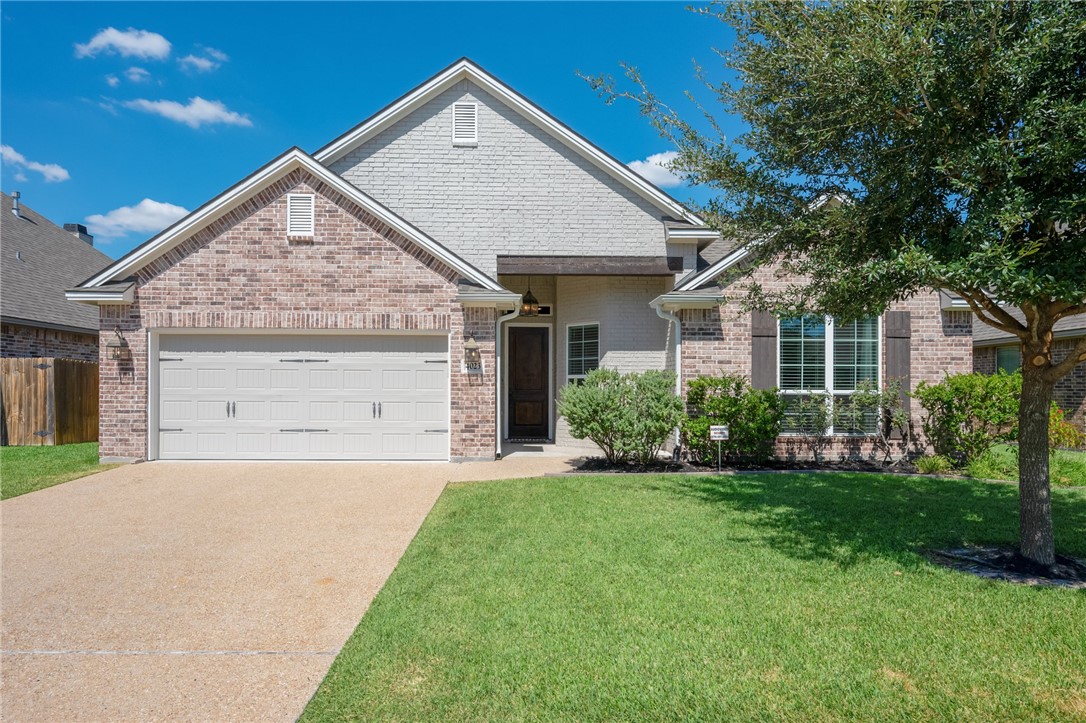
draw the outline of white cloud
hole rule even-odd
[[[219,64],[211,59],[190,54],[190,55],[177,59],[183,70],[201,72],[208,72],[217,68]]]
[[[668,169],[667,165],[677,157],[677,151],[668,151],[661,153],[653,154],[642,160],[636,160],[628,164],[629,168],[642,177],[657,186],[664,188],[679,186],[683,183],[682,177]]]
[[[159,100],[155,101],[140,99],[125,102],[124,106],[133,109],[155,114],[187,125],[193,128],[198,128],[202,125],[209,125],[218,123],[248,127],[253,125],[251,120],[246,116],[230,110],[220,101],[209,101],[197,96],[189,99],[188,105],[169,100]]]
[[[123,206],[103,214],[94,214],[85,218],[89,230],[94,236],[109,239],[122,237],[130,233],[151,234],[160,231],[189,213],[187,209],[176,205],[160,202],[145,198],[134,206]]]
[[[200,46],[205,54],[211,58],[221,63],[229,61],[229,56],[224,52],[215,48],[204,46]]]
[[[17,180],[26,180],[25,174],[21,172],[22,168],[42,174],[46,182],[62,182],[70,179],[70,174],[66,169],[57,164],[44,164],[29,160],[11,146],[5,145],[0,145],[0,156],[4,163],[20,169],[17,173]]]
[[[129,68],[125,71],[125,75],[128,80],[133,83],[140,83],[149,81],[151,76],[150,72],[143,68],[135,66]]]
[[[100,53],[119,54],[124,57],[133,57],[162,60],[170,56],[171,44],[162,35],[149,31],[132,28],[122,31],[109,26],[95,35],[89,42],[83,44],[75,43],[75,54],[77,58],[94,57]]]
[[[119,79],[116,75],[110,74],[105,76],[105,80],[110,87],[115,88],[121,83]]]
[[[17,171],[14,176],[15,180],[20,183],[28,181],[28,177],[21,171]]]

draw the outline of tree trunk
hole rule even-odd
[[[1049,473],[1049,459],[1048,440],[1049,414],[1054,384],[1045,379],[1044,372],[1047,366],[1034,365],[1030,348],[1026,345],[1022,369],[1023,379],[1019,418],[1019,485],[1020,507],[1020,554],[1032,563],[1048,568],[1055,563],[1055,551]]]

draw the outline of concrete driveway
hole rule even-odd
[[[2,649],[0,656],[0,693],[3,721],[116,720],[295,720],[449,481],[530,476],[567,468],[562,457],[509,458],[498,463],[450,464],[155,463],[127,466],[2,502],[0,513],[2,528]]]

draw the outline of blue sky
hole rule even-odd
[[[691,61],[719,70],[713,47],[727,47],[731,38],[722,22],[687,11],[682,3],[152,3],[33,3],[5,1],[0,8],[0,142],[3,146],[2,191],[21,190],[25,203],[57,223],[78,222],[92,226],[99,249],[118,257],[170,222],[183,209],[194,209],[292,145],[312,152],[462,56],[466,55],[623,161],[639,161],[670,148],[630,103],[604,104],[575,72],[620,74],[619,60],[638,66],[653,90],[681,110],[696,113],[681,93],[698,88]],[[706,191],[679,186],[666,189],[681,200],[705,200]]]

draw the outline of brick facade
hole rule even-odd
[[[0,328],[0,357],[45,357],[97,362],[99,358],[98,343],[98,334],[80,333],[13,324],[3,324]]]
[[[1086,363],[1080,363],[1067,375],[1056,384],[1054,391],[1054,400],[1060,408],[1067,413],[1067,418],[1080,429],[1086,432]],[[997,368],[996,357],[997,346],[975,347],[973,354],[973,371],[985,374],[994,374]],[[1053,359],[1059,361],[1072,351],[1079,339],[1060,339],[1053,342]]]
[[[103,356],[101,367],[101,456],[143,459],[147,454],[148,330],[165,328],[222,329],[393,331],[447,331],[451,342],[451,446],[453,458],[494,458],[494,309],[464,309],[455,299],[458,274],[325,184],[303,172],[294,171],[138,272],[136,298],[132,306],[101,306],[102,328],[119,326],[132,351],[132,361],[116,362]],[[286,193],[316,193],[316,232],[311,242],[286,240]],[[465,336],[473,334],[480,347],[487,373],[481,376],[459,373]]]
[[[693,378],[704,375],[737,374],[750,378],[752,364],[751,313],[743,310],[738,300],[729,300],[718,308],[680,310],[678,314],[682,322],[682,374],[684,387]],[[910,392],[920,381],[937,382],[946,374],[972,371],[972,315],[968,312],[942,311],[938,293],[926,293],[891,305],[890,310],[911,312]],[[872,445],[854,437],[835,437],[826,454],[832,456],[852,456],[869,453]],[[782,291],[786,285],[796,281],[778,276],[775,267],[767,266],[755,272],[752,279],[771,292]],[[780,456],[802,458],[807,454],[792,438],[783,437],[777,442]],[[915,431],[920,431],[920,407],[913,401],[911,410]],[[884,336],[882,346],[882,364],[885,371],[887,345]]]

